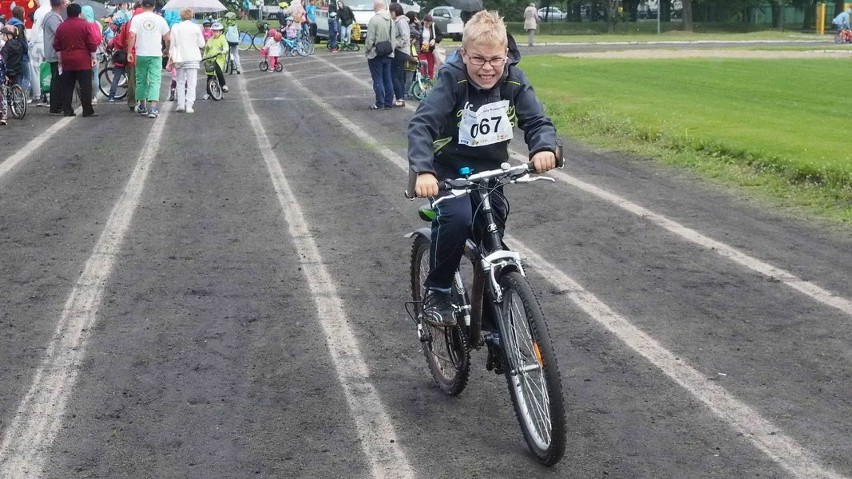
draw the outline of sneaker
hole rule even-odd
[[[97,105],[98,103],[98,99],[96,98],[92,98],[91,103],[93,105]]]
[[[191,107],[187,107],[185,111],[187,112],[185,113],[194,113],[194,109]]]
[[[115,103],[118,101],[113,97],[109,97],[107,101],[109,103]]]
[[[175,90],[173,89],[171,89],[170,92],[168,99],[168,101],[175,101]]]
[[[209,94],[205,94],[203,97],[203,100],[209,100],[211,98]]]
[[[7,125],[7,121],[4,117],[3,119],[0,119],[0,125],[5,125],[3,126]]]
[[[427,290],[423,303],[423,311],[422,315],[426,322],[439,326],[450,326],[456,323],[454,312],[455,308],[452,304],[450,293],[432,289]]]
[[[228,92],[229,90],[228,86],[222,86],[222,91],[224,92]]]
[[[148,112],[148,118],[157,118],[158,116],[158,109],[156,108],[151,108]]]
[[[147,110],[146,109],[142,103],[138,103],[134,110],[137,114],[142,115],[144,115],[143,116],[148,114]]]
[[[179,106],[177,106],[174,111],[177,112],[182,112],[186,111],[185,107]]]

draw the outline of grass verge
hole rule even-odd
[[[680,59],[676,60],[617,60],[573,59],[549,56],[525,58],[523,66],[560,130],[574,139],[604,148],[617,149],[688,168],[731,185],[737,185],[760,199],[784,206],[804,216],[816,216],[838,224],[852,225],[852,158],[843,121],[852,107],[852,102],[839,92],[844,88],[835,79],[850,77],[852,66],[845,61],[827,60]]]

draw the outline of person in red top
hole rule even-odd
[[[97,116],[92,106],[92,69],[96,61],[95,55],[99,42],[89,24],[80,17],[81,11],[81,5],[72,3],[68,5],[66,10],[68,18],[60,24],[56,31],[53,43],[54,49],[58,52],[62,73],[60,77],[60,89],[61,105],[64,116],[75,116],[72,106],[73,91],[76,83],[80,88],[80,94],[83,112],[82,117]]]

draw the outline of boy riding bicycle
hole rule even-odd
[[[460,169],[468,166],[473,172],[497,168],[509,159],[508,145],[513,135],[513,125],[522,129],[536,172],[542,173],[556,167],[557,133],[524,74],[517,66],[520,56],[514,43],[510,45],[505,25],[496,13],[480,11],[465,25],[461,51],[442,68],[431,93],[420,105],[409,123],[408,132],[408,155],[411,174],[416,174],[414,192],[417,197],[434,197],[440,194],[438,181],[460,177]],[[438,207],[437,217],[432,226],[430,260],[430,271],[425,284],[427,291],[423,301],[423,311],[430,322],[448,325],[455,323],[450,293],[454,274],[458,268],[478,205],[468,196],[443,201]],[[502,235],[507,212],[504,201],[493,201],[492,206]],[[495,199],[502,197],[502,189],[497,186]]]

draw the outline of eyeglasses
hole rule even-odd
[[[488,59],[483,58],[479,57],[468,56],[468,61],[473,65],[479,67],[483,66],[487,63],[496,68],[503,66],[507,59],[506,57],[499,57]]]

